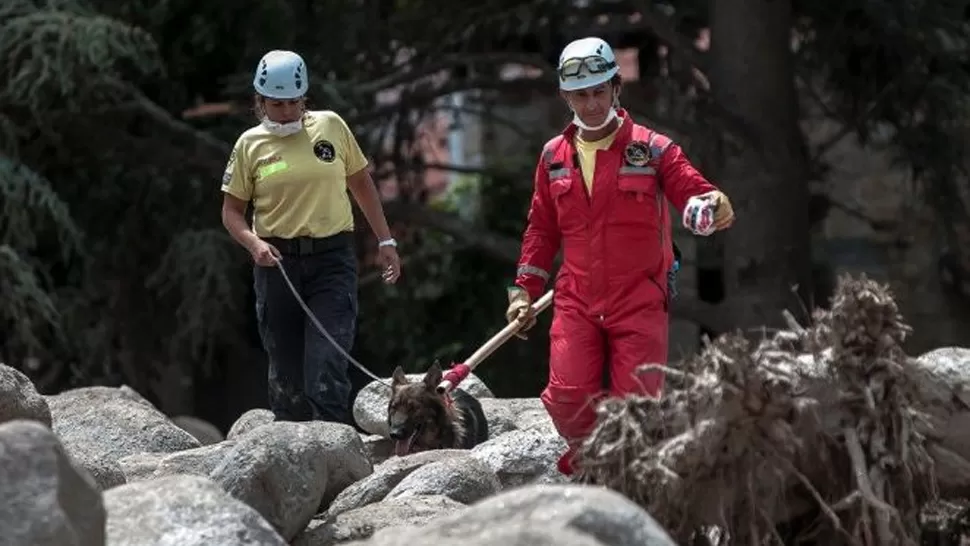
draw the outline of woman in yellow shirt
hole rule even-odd
[[[347,189],[354,197],[378,239],[379,257],[385,282],[395,283],[400,274],[400,261],[386,221],[378,193],[367,169],[368,162],[343,118],[331,111],[307,111],[305,102],[309,76],[303,59],[295,52],[276,50],[266,53],[258,64],[254,79],[255,109],[261,123],[241,133],[234,146],[221,184],[224,195],[222,219],[227,231],[253,256],[257,319],[261,338],[269,360],[269,404],[278,420],[327,420],[353,425],[347,360],[308,319],[276,265],[280,262],[299,293],[325,329],[348,353],[354,341],[357,314],[357,266],[353,243],[354,220]],[[244,210],[251,201],[254,210],[252,227],[247,222]]]

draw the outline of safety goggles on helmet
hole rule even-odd
[[[568,78],[575,78],[580,75],[584,67],[590,75],[603,73],[617,67],[616,61],[608,61],[604,57],[597,55],[583,57],[574,57],[564,60],[559,67],[558,72],[560,80],[564,81]]]

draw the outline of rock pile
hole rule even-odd
[[[355,401],[354,417],[366,434],[338,424],[275,422],[269,410],[254,409],[241,416],[225,436],[198,418],[167,416],[130,388],[86,387],[43,397],[21,372],[0,363],[0,546],[332,546],[498,545],[503,546],[672,546],[676,544],[853,544],[958,544],[970,511],[948,500],[970,497],[970,349],[942,348],[913,359],[901,346],[908,331],[886,287],[864,280],[842,279],[829,311],[817,311],[810,325],[795,324],[756,343],[739,335],[724,336],[668,371],[668,388],[664,399],[607,400],[598,407],[598,425],[579,453],[580,483],[565,483],[554,467],[564,446],[538,399],[499,399],[474,375],[461,385],[483,401],[492,438],[471,450],[440,450],[394,458],[384,425],[388,393],[375,381]],[[930,519],[935,542],[925,542]]]
[[[474,376],[462,385],[481,398],[489,420],[493,438],[474,449],[427,452],[390,458],[392,445],[383,428],[387,394],[375,383],[362,391],[355,405],[355,416],[368,435],[338,424],[275,422],[269,410],[253,409],[240,417],[223,439],[209,424],[193,419],[169,418],[130,388],[85,387],[43,397],[20,371],[0,364],[0,509],[0,546],[329,546],[339,544],[378,546],[430,544],[568,546],[670,546],[674,544],[647,512],[623,496],[600,487],[565,484],[555,470],[555,459],[564,447],[538,399],[498,399]]]

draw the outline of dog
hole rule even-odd
[[[395,455],[402,456],[422,451],[441,449],[470,449],[488,439],[489,435],[488,424],[480,402],[466,391],[456,388],[450,393],[440,394],[435,390],[443,375],[439,363],[434,363],[420,382],[410,382],[399,365],[392,374],[392,392],[389,400],[387,421],[390,437],[395,443]]]

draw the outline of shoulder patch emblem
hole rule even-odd
[[[335,158],[335,149],[333,144],[326,140],[317,140],[313,145],[313,153],[319,160],[328,163],[332,163]]]
[[[651,150],[648,144],[642,141],[631,141],[626,147],[624,151],[624,158],[627,164],[637,167],[642,167],[647,165],[652,158]]]

